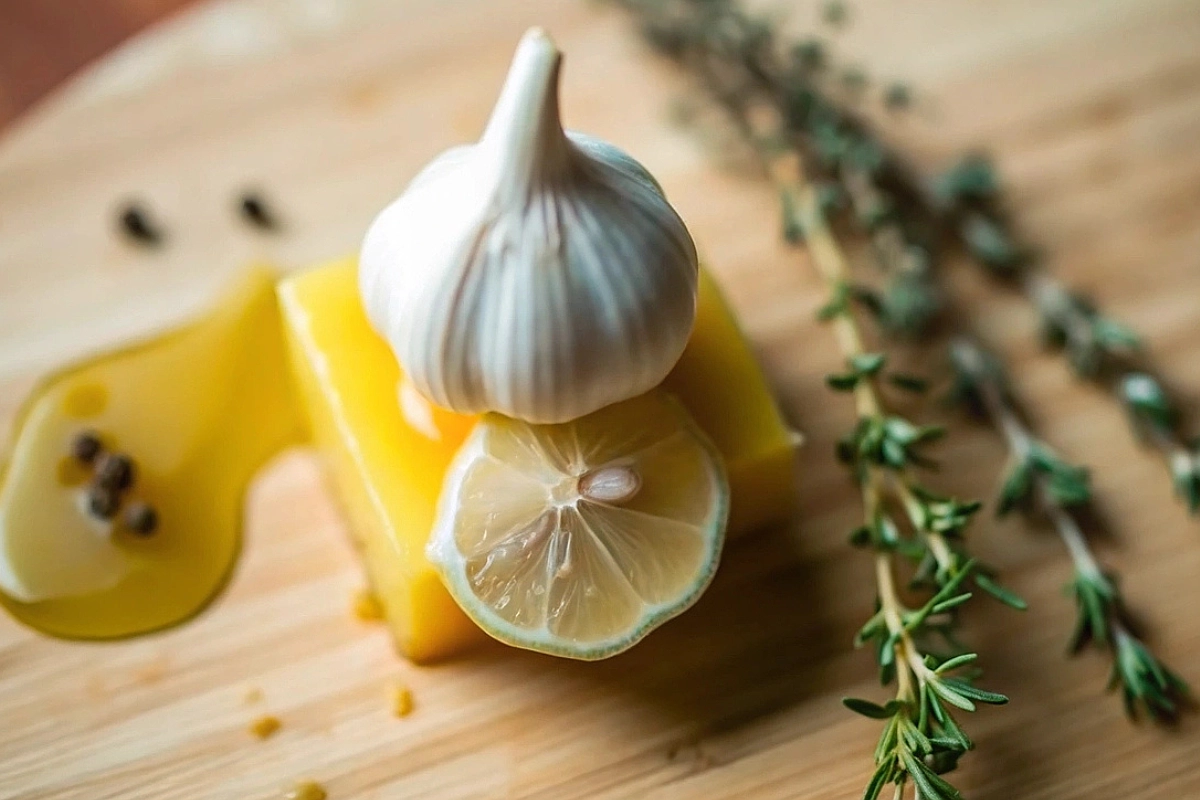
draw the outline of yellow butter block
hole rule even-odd
[[[407,386],[389,346],[372,330],[359,300],[355,261],[348,259],[286,278],[279,287],[284,324],[301,396],[307,409],[312,439],[321,452],[331,480],[346,509],[354,538],[362,553],[368,575],[401,652],[416,662],[441,659],[487,637],[457,607],[424,555],[445,470],[476,419],[435,408]],[[697,322],[690,344],[665,386],[676,393],[725,458],[732,492],[731,536],[788,515],[794,492],[793,457],[796,435],[786,426],[737,322],[712,280],[705,275],[701,284]]]

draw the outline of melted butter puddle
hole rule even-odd
[[[224,585],[239,552],[245,489],[261,465],[278,450],[299,440],[302,427],[292,392],[272,272],[261,268],[244,275],[204,317],[186,327],[67,367],[40,383],[17,418],[11,453],[0,479],[0,602],[20,621],[47,634],[66,638],[97,639],[131,636],[179,624],[204,609]],[[137,476],[117,494],[89,503],[98,481],[94,467],[71,455],[71,444],[83,429],[97,432],[106,449],[130,454]]]

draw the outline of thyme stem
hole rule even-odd
[[[1132,717],[1142,710],[1157,722],[1173,722],[1189,700],[1189,690],[1183,681],[1158,661],[1129,628],[1125,602],[1113,578],[1100,565],[1073,510],[1091,500],[1086,471],[1063,462],[1051,448],[1037,438],[1021,416],[997,361],[984,351],[980,344],[966,336],[957,336],[951,344],[951,356],[961,379],[1000,431],[1010,451],[1014,465],[1005,485],[1001,510],[1029,501],[1052,524],[1072,559],[1074,574],[1072,586],[1078,613],[1071,649],[1077,652],[1091,640],[1109,647],[1114,664],[1110,685],[1121,687],[1125,705]]]
[[[945,570],[953,570],[956,566],[956,559],[952,549],[944,536],[935,531],[924,530],[922,522],[923,518],[922,505],[914,490],[911,482],[904,476],[896,476],[895,481],[897,494],[914,529],[922,530],[929,543],[929,547],[940,569]]]
[[[950,770],[972,745],[942,704],[943,700],[961,708],[974,709],[971,699],[989,703],[1006,703],[1005,697],[980,690],[959,679],[942,677],[926,664],[927,657],[914,639],[913,630],[919,630],[939,602],[961,603],[968,595],[958,594],[958,587],[974,565],[959,558],[940,531],[930,524],[932,501],[947,504],[957,533],[977,506],[965,506],[918,491],[904,463],[878,463],[860,454],[854,460],[867,519],[881,528],[890,524],[885,497],[891,492],[903,507],[910,527],[926,545],[919,552],[931,554],[935,567],[937,592],[924,609],[906,608],[897,591],[895,575],[896,543],[881,539],[875,543],[874,561],[880,625],[877,634],[884,677],[895,676],[896,698],[886,707],[873,707],[892,719],[876,751],[876,770],[866,796],[875,798],[886,782],[894,782],[902,797],[904,786],[912,780],[916,797],[951,800],[960,796],[938,773]],[[812,263],[834,300],[848,288],[850,275],[847,262],[823,215],[815,188],[805,175],[803,161],[793,150],[773,151],[761,144],[771,139],[759,133],[743,110],[743,126],[781,196],[785,209],[791,209]],[[855,431],[886,430],[888,419],[875,374],[860,374],[852,389],[859,423]],[[867,350],[855,311],[845,300],[829,319],[842,354],[851,365],[873,355]],[[945,735],[939,750],[929,741],[940,732]],[[860,711],[868,701],[846,701]],[[926,765],[926,758],[935,760],[936,766]]]
[[[779,190],[797,210],[812,263],[825,282],[828,290],[834,292],[849,284],[849,270],[841,250],[832,235],[820,209],[815,190],[804,177],[800,159],[794,154],[788,153],[769,161],[768,174]],[[853,313],[844,313],[833,317],[831,323],[843,356],[849,360],[868,353]],[[881,411],[881,406],[873,380],[863,380],[853,389],[859,417],[877,416]]]
[[[905,784],[913,781],[915,798],[953,800],[961,795],[938,774],[954,767],[959,756],[972,746],[937,697],[963,708],[974,709],[970,696],[982,702],[1003,703],[1007,698],[980,690],[956,679],[943,679],[929,667],[912,634],[940,600],[962,602],[955,582],[948,580],[929,603],[929,609],[911,610],[904,605],[896,588],[894,547],[883,540],[875,545],[874,562],[881,627],[869,636],[879,639],[884,676],[895,676],[896,698],[887,706],[875,706],[867,701],[846,701],[852,707],[871,716],[891,718],[876,751],[876,769],[865,797],[874,799],[888,781],[896,783],[893,797],[902,798]],[[821,276],[831,296],[837,296],[848,284],[849,272],[846,261],[821,212],[815,188],[805,178],[801,161],[793,152],[769,159],[768,173],[784,199],[784,207],[793,209],[814,267]],[[922,504],[900,463],[889,470],[864,458],[856,464],[867,519],[881,525],[886,516],[884,493],[891,485],[904,506],[911,528],[925,539],[938,564],[938,575],[949,575],[962,568],[964,576],[971,566],[962,566],[942,536],[928,525],[928,504]],[[845,302],[831,320],[843,356],[852,364],[869,355],[854,310]],[[874,374],[863,374],[854,384],[853,390],[859,423],[857,431],[886,419]],[[946,732],[941,750],[935,748],[930,737]],[[934,759],[937,766],[928,766],[926,759]]]
[[[1028,245],[1021,242],[1002,208],[998,182],[987,162],[972,156],[943,176],[941,197],[935,200],[928,191],[919,194],[954,229],[976,262],[1018,290],[1038,311],[1046,341],[1060,348],[1076,375],[1102,385],[1123,406],[1134,434],[1160,453],[1169,470],[1176,494],[1193,514],[1200,513],[1200,453],[1181,431],[1179,405],[1162,379],[1154,374],[1141,351],[1141,340],[1132,330],[1101,313],[1090,300],[1045,270]]]
[[[774,159],[767,171],[782,192],[791,194],[802,222],[807,247],[813,264],[831,292],[848,283],[849,271],[844,257],[820,211],[815,190],[804,177],[800,159],[791,154]],[[904,615],[910,613],[899,598],[895,582],[893,556],[889,551],[876,551],[875,568],[878,597],[890,636],[895,637],[895,656],[897,663],[897,699],[910,703],[916,699],[915,684],[924,680],[928,670],[903,621]],[[915,531],[922,531],[937,551],[939,564],[951,565],[953,558],[940,534],[923,532],[918,502],[903,477],[893,480]],[[831,323],[843,354],[848,360],[867,353],[854,313],[848,312],[835,317]],[[862,418],[878,417],[883,409],[875,382],[872,378],[859,381],[854,391],[858,415]],[[882,508],[879,470],[868,465],[862,486],[865,507],[874,515]]]
[[[875,556],[875,571],[880,603],[890,634],[898,639],[896,647],[897,657],[906,667],[897,671],[897,697],[907,701],[915,697],[913,690],[913,678],[908,667],[910,663],[910,656],[917,651],[903,625],[903,616],[906,611],[896,591],[892,559],[888,553],[878,552]]]
[[[1007,398],[996,376],[989,368],[980,344],[964,335],[959,335],[951,344],[952,356],[959,367],[970,374],[981,403],[1002,434],[1015,461],[1026,464],[1033,456],[1038,446],[1038,441]],[[1049,485],[1049,476],[1039,472],[1034,478],[1038,504],[1062,540],[1071,557],[1076,571],[1091,577],[1099,577],[1103,574],[1075,517],[1071,515],[1063,504],[1055,500]]]
[[[952,710],[974,711],[977,703],[1004,704],[1008,698],[979,688],[956,672],[975,660],[976,654],[963,652],[954,635],[960,607],[973,596],[963,587],[967,580],[1011,605],[1022,607],[1022,601],[993,582],[988,571],[964,555],[963,533],[980,504],[942,496],[917,483],[912,469],[930,463],[923,450],[942,430],[934,426],[919,426],[890,411],[878,385],[887,357],[867,349],[860,325],[848,263],[827,221],[815,178],[838,166],[822,162],[811,135],[796,128],[787,75],[793,62],[783,60],[768,23],[744,14],[734,0],[615,0],[638,15],[648,39],[694,75],[751,150],[782,199],[785,238],[792,244],[804,244],[830,298],[819,316],[830,324],[850,372],[827,378],[831,389],[853,393],[857,423],[838,443],[838,456],[849,466],[862,494],[864,524],[852,533],[851,542],[872,552],[878,608],[856,636],[857,645],[873,644],[884,685],[895,683],[896,695],[884,705],[850,697],[843,700],[849,709],[885,724],[874,754],[875,768],[863,798],[877,800],[887,784],[894,784],[893,798],[903,798],[908,786],[919,800],[962,800],[959,792],[943,778],[974,745],[955,720]],[[914,252],[902,231],[883,228],[874,243],[880,252],[891,253],[906,271],[919,273],[928,260],[905,262]],[[906,560],[916,565],[908,586],[925,597],[920,607],[906,607],[897,584],[897,568]],[[847,161],[842,172],[877,206],[886,203]],[[791,54],[796,64],[820,59],[811,51]],[[808,110],[834,111],[824,100],[814,99]]]
[[[816,177],[833,179],[854,204],[856,216],[868,231],[879,262],[888,267],[890,285],[872,297],[878,319],[889,333],[921,335],[931,327],[942,305],[930,278],[934,259],[931,245],[913,231],[923,226],[954,233],[977,263],[1004,279],[1038,309],[1049,342],[1060,347],[1076,373],[1101,383],[1124,407],[1134,431],[1163,455],[1177,494],[1193,514],[1200,513],[1200,444],[1189,443],[1179,426],[1179,404],[1137,352],[1139,338],[1126,327],[1100,313],[1088,300],[1042,268],[1031,247],[1018,239],[1002,206],[998,179],[987,160],[972,156],[934,180],[925,179],[902,154],[887,146],[853,104],[861,101],[864,78],[861,70],[833,71],[825,44],[819,40],[779,41],[772,20],[746,14],[735,0],[611,0],[635,13],[650,44],[696,76],[710,96],[729,112],[734,127],[746,134],[750,104],[768,105],[784,123],[772,136],[777,144],[805,155]],[[907,90],[882,98],[894,109],[907,105]],[[891,106],[889,96],[903,99]]]

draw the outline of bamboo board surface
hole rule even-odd
[[[736,306],[790,418],[809,438],[800,458],[801,510],[794,523],[733,547],[700,605],[624,656],[594,665],[559,661],[494,646],[451,664],[418,669],[393,656],[384,630],[352,619],[349,598],[363,582],[339,517],[307,452],[284,454],[251,492],[244,557],[226,594],[200,619],[167,633],[127,643],[79,644],[48,640],[0,618],[0,798],[274,798],[302,777],[322,781],[332,799],[433,797],[858,798],[879,728],[842,710],[843,694],[882,698],[869,654],[850,650],[852,634],[872,610],[871,562],[844,543],[861,510],[830,449],[851,411],[822,384],[839,362],[830,336],[813,320],[822,293],[803,256],[778,246],[775,197],[759,183],[720,172],[693,136],[668,124],[668,108],[685,84],[640,47],[621,14],[580,0],[235,1],[200,7],[137,39],[14,126],[0,142],[0,426],[6,426],[36,376],[62,361],[187,317],[249,258],[298,267],[354,249],[369,219],[434,152],[479,132],[520,32],[531,23],[549,27],[567,54],[563,103],[568,124],[618,142],[659,175]],[[932,166],[983,143],[997,154],[1023,228],[1046,249],[1055,268],[1141,332],[1200,417],[1200,8],[1193,0],[862,0],[842,47],[882,77],[912,80],[921,98],[919,113],[891,130]],[[1103,696],[1104,658],[1063,656],[1072,609],[1060,590],[1069,572],[1054,537],[981,517],[974,549],[1032,603],[1025,615],[980,603],[965,632],[988,670],[988,686],[1013,697],[1008,708],[982,710],[967,726],[979,745],[956,780],[973,800],[1200,797],[1200,722],[1173,734],[1125,725],[1116,699]],[[957,294],[987,336],[1020,366],[1020,385],[1049,441],[1092,467],[1113,537],[1102,553],[1122,568],[1130,601],[1147,612],[1153,644],[1193,683],[1200,683],[1200,529],[1172,499],[1161,463],[1133,443],[1115,406],[1036,348],[1029,308],[963,268],[952,273]],[[942,486],[972,497],[991,494],[1003,449],[988,431],[957,423],[943,448]],[[125,196],[144,197],[169,229],[169,246],[147,253],[112,236],[112,207]],[[258,235],[237,223],[233,199],[244,185],[261,186],[287,220],[283,236]],[[417,708],[404,720],[391,717],[386,692],[392,680],[412,687]],[[264,712],[282,719],[281,732],[260,743],[245,728]],[[797,26],[816,20],[815,3],[795,3]]]

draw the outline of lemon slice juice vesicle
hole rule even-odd
[[[721,552],[728,509],[728,486],[720,456],[680,404],[659,390],[562,424],[537,425],[493,414],[486,415],[460,448],[447,474],[427,552],[458,604],[486,632],[506,643],[550,654],[588,660],[609,657],[633,645],[654,628],[689,607],[709,584]]]

